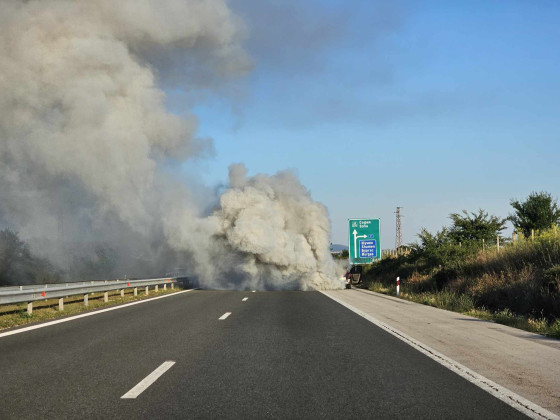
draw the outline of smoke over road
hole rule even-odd
[[[231,165],[230,170],[230,187],[221,195],[218,206],[211,216],[201,220],[196,230],[196,241],[192,239],[193,231],[189,227],[189,215],[187,214],[183,223],[176,223],[177,218],[171,218],[175,222],[168,226],[168,234],[176,248],[190,248],[194,253],[198,271],[212,286],[234,288],[286,289],[331,288],[338,287],[336,268],[329,251],[330,225],[326,209],[322,204],[312,201],[308,192],[291,172],[282,172],[270,177],[261,174],[248,179],[243,165]]]
[[[94,0],[79,2],[68,0],[6,0],[0,3],[0,214],[0,226],[17,230],[32,246],[33,250],[71,273],[77,262],[109,261],[106,272],[146,275],[177,265],[192,267],[206,286],[235,288],[242,287],[278,288],[338,287],[333,263],[328,252],[330,227],[325,207],[312,201],[309,194],[292,173],[246,178],[243,166],[235,165],[230,168],[230,184],[211,212],[204,211],[184,183],[170,177],[165,169],[172,162],[184,162],[213,153],[211,140],[197,137],[197,118],[191,113],[179,116],[166,111],[163,87],[187,91],[213,89],[247,74],[253,64],[243,49],[244,25],[229,9],[225,0],[188,1]]]

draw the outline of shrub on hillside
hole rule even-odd
[[[479,307],[484,307],[493,311],[503,311],[507,309],[516,314],[552,320],[560,317],[560,234],[553,230],[544,232],[533,241],[527,240],[508,245],[499,252],[495,249],[483,251],[474,244],[467,244],[460,247],[447,239],[444,230],[433,235],[423,231],[421,235],[421,243],[414,246],[410,255],[380,261],[373,264],[367,275],[365,281],[369,279],[380,282],[388,286],[394,284],[396,276],[400,277],[406,290],[412,293],[434,292],[438,291],[465,294]]]
[[[510,203],[516,212],[507,218],[513,223],[515,228],[519,231],[527,238],[531,236],[533,231],[544,231],[560,223],[560,209],[557,202],[551,194],[543,191],[544,192],[532,192],[526,200],[522,202],[512,199]]]

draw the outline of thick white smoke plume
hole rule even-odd
[[[72,274],[72,268],[105,263],[105,274],[153,275],[178,265],[194,269],[204,285],[217,287],[304,288],[313,287],[337,287],[335,269],[328,252],[329,223],[325,208],[311,200],[308,193],[291,173],[246,178],[243,167],[233,166],[230,172],[230,187],[219,199],[219,204],[209,215],[202,212],[185,185],[167,176],[166,165],[212,152],[211,141],[196,137],[197,119],[193,114],[178,116],[167,111],[162,86],[189,92],[217,87],[248,72],[253,64],[242,48],[243,25],[229,9],[225,0],[85,0],[3,0],[0,4],[0,196],[0,227],[14,229],[31,244],[32,249]]]
[[[192,248],[192,240],[195,235],[195,260],[200,274],[211,286],[231,288],[287,289],[336,288],[341,286],[336,275],[336,266],[331,257],[329,247],[330,223],[325,206],[311,200],[309,193],[291,172],[281,172],[272,177],[260,175],[247,179],[244,165],[231,165],[230,170],[230,188],[221,195],[219,206],[212,215],[201,221],[194,232],[189,225],[189,217],[187,213],[184,221],[167,226],[169,236],[176,247]],[[176,222],[181,216],[170,219]]]

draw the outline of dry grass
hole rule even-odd
[[[560,338],[560,236],[558,231],[542,232],[535,240],[521,240],[514,244],[510,243],[499,251],[495,248],[482,250],[472,247],[462,250],[454,244],[447,244],[435,249],[418,251],[409,257],[401,257],[372,264],[364,280],[371,290],[394,294],[395,277],[399,276],[404,297],[417,302],[460,312],[478,311],[484,318],[523,329]]]
[[[42,321],[46,321],[83,312],[89,311],[100,308],[114,306],[134,301],[148,299],[152,297],[173,293],[182,290],[179,288],[163,290],[160,286],[158,293],[151,288],[147,297],[143,292],[134,297],[132,288],[125,290],[125,294],[122,298],[119,291],[109,292],[109,302],[104,302],[103,293],[90,294],[88,297],[88,306],[84,307],[83,295],[70,297],[64,300],[64,311],[58,311],[58,299],[51,299],[33,302],[33,312],[31,316],[27,314],[27,306],[25,303],[0,306],[0,330]]]
[[[560,338],[560,319],[550,321],[543,317],[528,317],[514,314],[509,308],[499,311],[493,312],[483,307],[477,307],[471,297],[465,294],[447,291],[439,291],[416,293],[408,291],[405,285],[399,297],[403,299],[435,307],[465,314],[476,318],[493,321],[501,324],[555,338]],[[381,282],[372,282],[368,286],[369,290],[389,295],[396,296],[396,288],[384,286]]]

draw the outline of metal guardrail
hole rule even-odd
[[[168,284],[173,288],[178,279],[166,277],[166,278],[131,280],[113,280],[67,283],[60,283],[37,285],[10,286],[0,287],[0,305],[19,303],[28,303],[27,311],[31,315],[34,301],[59,298],[59,309],[63,311],[63,298],[78,295],[84,295],[84,303],[87,307],[88,301],[88,295],[91,293],[105,292],[104,300],[107,301],[109,291],[121,290],[121,295],[123,295],[125,289],[133,288],[135,296],[139,287],[145,287],[148,295],[150,286],[155,286],[156,289],[163,284],[165,289]]]

